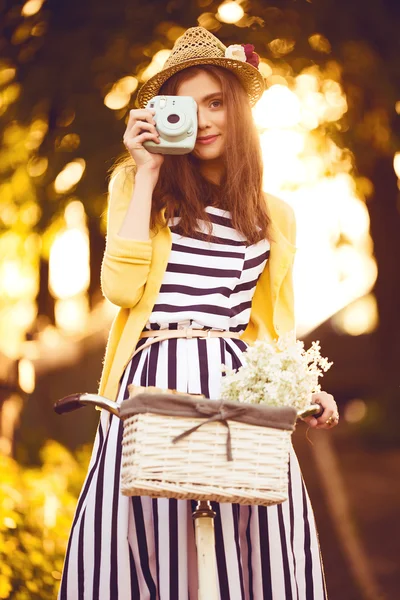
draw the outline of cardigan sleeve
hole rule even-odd
[[[289,210],[288,211],[288,239],[294,247],[295,245],[296,247],[296,220],[294,211],[292,207],[288,206]]]
[[[280,281],[278,297],[274,307],[274,326],[278,335],[290,331],[295,331],[294,289],[293,282],[293,270],[296,248],[296,222],[294,210],[290,205],[281,199],[269,194],[267,197],[269,205],[271,217],[274,225],[278,230],[279,234],[275,241],[282,237],[281,243],[285,249],[284,254],[285,258],[281,260],[279,268],[285,272],[284,278]],[[280,278],[280,273],[273,272]]]
[[[286,331],[293,331],[294,338],[296,335],[296,331],[295,306],[293,274],[295,252],[293,252],[289,267],[280,291],[280,305],[286,308],[286,318],[282,323],[287,323],[285,327]],[[285,203],[285,208],[287,216],[286,223],[287,228],[285,234],[285,236],[295,249],[296,243],[296,221],[294,211],[292,207]]]
[[[101,286],[104,296],[112,303],[123,308],[132,308],[138,303],[143,294],[149,272],[152,255],[152,240],[144,241],[133,240],[121,237],[118,233],[126,213],[133,192],[134,182],[133,172],[128,174],[122,169],[110,180],[108,200],[108,212],[106,246],[101,269]]]
[[[271,213],[271,217],[279,229],[286,239],[294,248],[296,244],[296,224],[295,213],[292,207],[288,203],[281,199],[270,194],[266,194],[267,205],[269,208]]]

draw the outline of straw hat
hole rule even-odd
[[[216,37],[203,27],[194,27],[188,29],[181,37],[177,39],[169,57],[165,63],[161,71],[144,83],[138,93],[137,100],[140,107],[145,107],[148,101],[158,93],[163,83],[174,74],[190,66],[205,64],[220,66],[228,69],[236,74],[248,95],[252,107],[259,99],[265,88],[264,80],[256,65],[258,65],[258,57],[252,45],[234,45],[227,47]]]

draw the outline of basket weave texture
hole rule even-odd
[[[227,425],[220,421],[206,422],[206,418],[174,416],[140,411],[147,409],[142,407],[137,414],[128,414],[132,408],[125,409],[121,477],[121,489],[123,494],[128,496],[145,495],[153,497],[166,497],[179,499],[212,500],[219,502],[260,505],[266,506],[282,502],[288,498],[288,461],[295,415],[294,411],[292,425],[282,429],[273,422],[279,420],[279,409],[272,410],[271,427],[251,424],[229,420],[233,460],[227,461]],[[190,429],[201,424],[200,428],[173,444],[173,439]],[[215,406],[215,401],[205,401]],[[251,410],[253,414],[256,407],[252,406]]]

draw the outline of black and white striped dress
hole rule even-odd
[[[197,600],[197,572],[192,515],[194,504],[188,501],[122,496],[119,490],[122,424],[117,418],[102,411],[88,473],[79,500],[67,550],[59,596],[59,600]],[[322,600],[326,598],[319,548],[313,513],[294,451],[290,459],[290,499],[282,504],[266,508],[214,503],[218,577],[221,600]],[[212,238],[207,241],[204,236],[205,226],[200,221],[198,234],[190,238],[180,235],[178,218],[171,221],[172,250],[160,292],[146,328],[202,327],[240,332],[247,326],[255,286],[269,256],[269,242],[265,240],[253,245],[246,245],[244,238],[232,228],[229,212],[213,207],[207,207],[212,223]],[[184,392],[201,393],[210,398],[219,398],[222,363],[237,369],[243,362],[242,354],[247,346],[243,340],[226,338],[192,339],[179,338],[156,343],[134,357],[122,376],[118,400],[119,404],[128,397],[127,385],[131,383],[169,388]]]

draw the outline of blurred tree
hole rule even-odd
[[[52,600],[56,597],[59,585],[67,540],[76,505],[76,499],[84,480],[90,456],[90,448],[83,447],[73,456],[56,442],[49,441],[42,447],[40,468],[24,469],[13,460],[0,454],[0,466],[2,475],[0,485],[0,598],[20,600]]]

